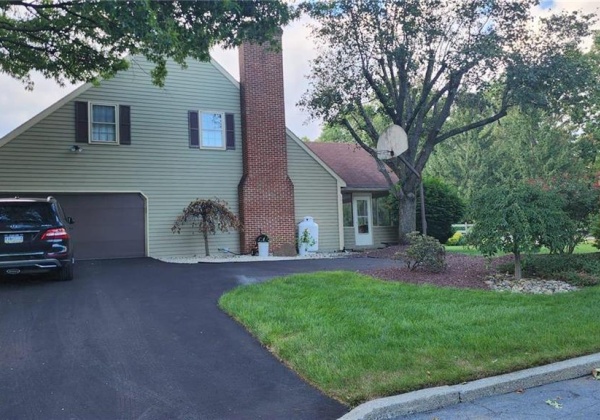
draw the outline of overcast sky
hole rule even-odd
[[[299,136],[314,139],[320,135],[320,121],[308,121],[308,115],[297,107],[297,103],[307,88],[307,81],[306,76],[309,72],[309,63],[315,56],[315,51],[305,19],[293,23],[284,29],[283,42],[286,125]],[[66,88],[61,88],[51,81],[44,79],[38,75],[34,75],[35,87],[32,92],[26,91],[21,83],[0,73],[0,138],[32,117],[57,101],[75,88],[71,86]],[[564,10],[581,10],[598,13],[600,9],[600,0],[542,0],[541,5],[544,10],[537,11],[542,14],[547,13],[549,9],[555,11]],[[237,51],[215,50],[212,56],[239,81],[238,60]]]

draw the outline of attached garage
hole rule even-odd
[[[72,228],[72,235],[75,246],[75,259],[97,259],[142,257],[146,255],[145,219],[146,215],[146,206],[145,199],[140,193],[21,193],[1,194],[2,196],[41,197],[52,195],[59,201],[66,214],[74,219],[75,223]]]

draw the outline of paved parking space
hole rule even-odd
[[[238,285],[292,272],[340,268],[356,269],[383,262],[362,259],[223,264],[169,264],[146,258],[136,259],[79,262],[74,282],[55,282],[36,279],[0,279],[0,418],[63,419],[106,419],[110,418],[173,419],[320,419],[337,418],[346,412],[347,408],[323,395],[302,380],[273,357],[239,325],[218,309],[217,300],[226,291]]]

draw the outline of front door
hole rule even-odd
[[[353,212],[355,236],[355,241],[357,246],[369,246],[373,245],[372,220],[372,211],[371,194],[353,194]]]

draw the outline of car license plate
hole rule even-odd
[[[7,244],[14,244],[23,243],[23,234],[9,234],[4,236],[4,243]]]

